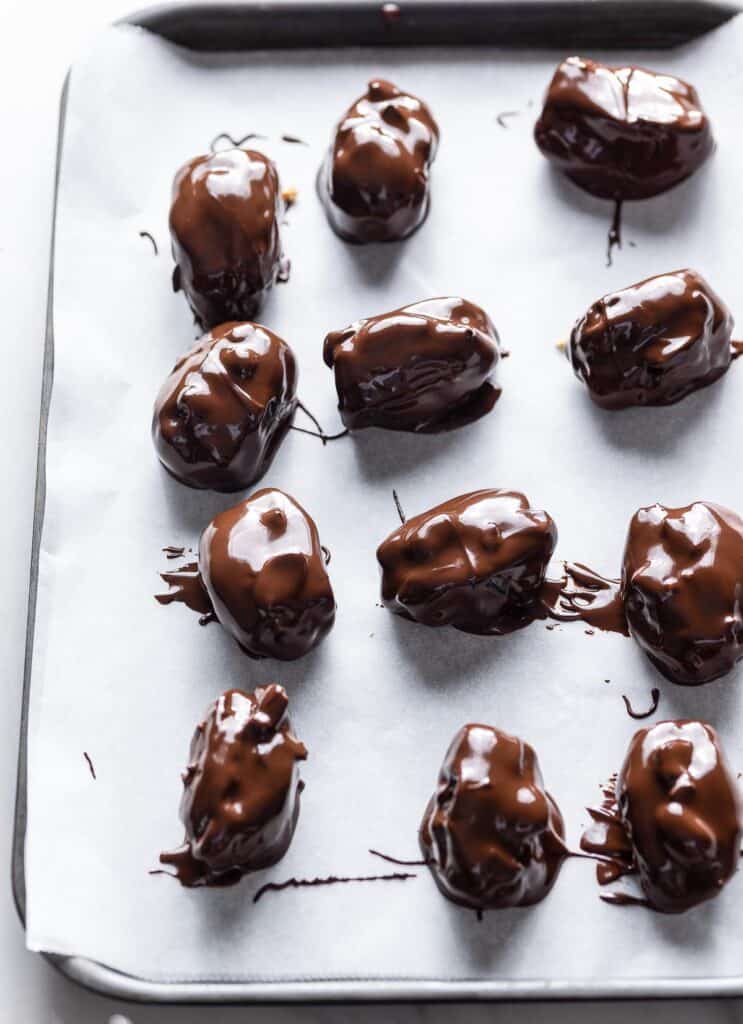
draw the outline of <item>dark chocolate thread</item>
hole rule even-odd
[[[393,881],[404,881],[418,876],[411,873],[396,872],[384,875],[356,876],[328,876],[323,878],[317,877],[313,879],[302,879],[292,878],[280,883],[270,882],[260,888],[253,897],[253,903],[257,903],[265,893],[272,891],[276,892],[291,888],[309,887],[358,882]]]
[[[181,558],[185,555],[187,549],[184,547],[172,545],[168,545],[161,549],[169,560]]]
[[[327,547],[323,545],[320,545],[321,551],[323,552],[325,564],[328,565],[331,560],[331,553]]]
[[[329,441],[333,441],[344,437],[349,434],[349,430],[345,429],[337,434],[332,435],[328,435],[323,432],[317,432],[309,430],[292,425],[289,429],[310,436],[318,438],[322,441],[324,446]]]
[[[607,236],[607,258],[606,267],[612,267],[612,251],[614,247],[622,249],[622,209],[623,201],[621,200],[615,200],[613,218]]]
[[[375,849],[369,848],[368,853],[390,863],[401,866],[427,866],[430,860],[424,859],[406,860],[393,857],[385,854]]]
[[[395,489],[393,489],[392,492],[393,498],[400,520],[403,525],[406,521],[406,517],[400,503],[399,498]]]
[[[624,702],[628,715],[632,718],[638,720],[644,719],[649,717],[656,712],[659,704],[660,692],[658,688],[654,687],[651,691],[652,705],[647,711],[643,712],[634,711],[628,697],[622,694],[622,699]]]
[[[216,151],[215,147],[218,141],[223,139],[229,142],[235,148],[240,148],[244,143],[254,139],[259,139],[264,140],[268,137],[257,133],[249,133],[238,139],[233,138],[228,132],[221,132],[210,142],[210,152],[215,153]]]
[[[97,778],[94,766],[92,760],[87,752],[83,751],[83,755],[88,765],[91,774],[93,779],[96,780]]]
[[[288,134],[282,134],[280,139],[284,142],[292,144],[298,144],[306,146],[309,144],[306,141],[296,136]]]
[[[146,231],[139,231],[139,237],[149,239],[153,247],[155,256],[159,254],[157,243],[155,239],[150,232]]]
[[[500,127],[506,129],[508,128],[507,119],[520,115],[520,111],[516,110],[507,110],[500,113],[496,116],[496,120]]]

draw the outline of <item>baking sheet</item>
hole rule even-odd
[[[250,902],[260,884],[296,875],[372,873],[380,868],[366,847],[415,857],[417,825],[450,737],[464,721],[484,720],[532,741],[575,845],[598,783],[617,767],[636,725],[624,714],[621,692],[642,704],[652,684],[662,686],[660,717],[699,715],[718,725],[736,770],[741,709],[734,675],[694,692],[660,681],[630,641],[573,626],[547,631],[541,623],[508,638],[478,638],[403,623],[378,607],[375,546],[397,523],[390,489],[395,486],[409,515],[468,489],[485,486],[519,487],[555,517],[560,531],[558,555],[616,571],[628,518],[639,504],[712,499],[743,509],[743,484],[734,468],[739,371],[674,408],[610,415],[594,409],[554,347],[585,307],[606,290],[685,264],[701,270],[736,312],[743,308],[735,229],[743,189],[736,159],[743,28],[738,20],[685,49],[640,60],[694,80],[717,129],[718,153],[701,174],[665,197],[625,207],[625,247],[607,270],[603,255],[611,209],[555,177],[533,147],[530,128],[558,54],[363,52],[206,57],[180,51],[130,26],[108,30],[72,75],[59,196],[55,274],[55,380],[49,428],[47,490],[30,713],[27,932],[29,948],[89,957],[119,970],[158,980],[299,980],[303,978],[538,979],[548,982],[609,978],[730,976],[740,972],[736,879],[719,899],[678,919],[609,907],[599,901],[590,863],[569,860],[549,899],[535,908],[487,914],[484,921],[442,899],[424,869],[410,882],[289,891]],[[351,320],[435,294],[460,293],[486,306],[512,355],[499,371],[504,394],[491,416],[452,435],[414,438],[372,431],[328,446],[291,434],[264,482],[293,492],[318,521],[339,605],[336,627],[316,653],[291,665],[250,662],[217,626],[201,629],[186,608],[159,608],[152,599],[166,544],[193,544],[206,521],[233,498],[189,492],[162,473],[149,440],[151,404],[162,379],[195,334],[184,299],[170,294],[167,211],[172,172],[221,131],[267,133],[284,182],[300,192],[284,237],[293,277],[272,296],[261,318],[295,347],[301,365],[300,393],[329,430],[337,423],[332,377],[320,359],[323,334]],[[147,875],[161,848],[179,842],[179,777],[193,726],[206,704],[228,686],[253,687],[275,678],[290,689],[296,730],[311,750],[295,843],[282,863],[230,890],[186,891],[168,878]],[[314,175],[337,117],[378,73],[427,98],[443,129],[429,221],[403,245],[359,250],[332,236],[313,191]],[[302,136],[309,147],[276,142],[282,132]],[[157,258],[140,230],[152,231],[161,248]],[[496,113],[521,110],[501,129]],[[82,751],[93,758],[98,780],[91,779]]]

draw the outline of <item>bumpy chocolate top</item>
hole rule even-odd
[[[367,92],[350,107],[337,127],[336,136],[319,174],[318,190],[332,229],[345,240],[360,243],[397,240],[406,237],[422,224],[427,214],[429,203],[429,170],[435,156],[439,137],[438,127],[426,104],[383,79],[369,82]]]
[[[572,56],[560,64],[548,89],[542,113],[535,127],[535,140],[543,154],[578,185],[594,195],[617,200],[646,198],[667,190],[692,174],[712,153],[714,146],[709,123],[702,109],[695,89],[685,82],[667,74],[659,74],[635,66],[613,67]]]
[[[680,912],[716,895],[737,869],[740,856],[741,820],[736,785],[726,766],[715,729],[699,721],[666,721],[636,732],[616,784],[619,812],[630,838],[635,864],[645,896],[652,907],[664,912]]]
[[[178,172],[174,180],[170,222],[173,255],[176,262],[173,279],[174,289],[182,288],[198,322],[206,329],[231,320],[250,320],[256,315],[267,293],[280,275],[282,256],[279,227],[284,210],[276,167],[266,156],[254,150],[232,149],[194,158]]]
[[[545,897],[554,883],[566,851],[562,838],[564,834],[563,818],[554,802],[545,791],[536,753],[528,743],[486,725],[470,724],[463,727],[453,739],[440,770],[438,787],[424,814],[419,834],[421,848],[442,893],[453,901],[477,909],[502,908],[534,904]]]
[[[315,523],[295,499],[277,489],[262,489],[234,507],[217,515],[202,533],[199,549],[199,571],[217,618],[248,654],[256,658],[271,657],[283,660],[294,660],[306,654],[321,641],[333,625],[335,614],[335,600],[326,569]]]
[[[622,591],[629,631],[657,667],[670,681],[693,686],[713,680],[727,673],[743,655],[743,519],[723,506],[705,502],[696,502],[683,508],[667,508],[659,504],[638,510],[630,524],[624,555]]]
[[[490,380],[499,356],[498,335],[489,317],[479,306],[457,297],[443,297],[422,301],[391,312],[355,322],[343,330],[329,333],[324,342],[324,360],[334,371],[341,417],[349,430],[373,426],[396,430],[423,432],[438,432],[461,426],[483,416],[492,408],[501,391]]]
[[[591,398],[606,409],[618,409],[636,405],[667,405],[714,381],[728,369],[734,353],[731,344],[733,319],[728,309],[700,275],[687,269],[653,277],[599,299],[575,325],[566,352],[576,374],[588,387]]]
[[[285,341],[266,328],[250,322],[228,322],[204,335],[187,354],[180,359],[163,385],[155,404],[152,427],[153,440],[161,462],[172,475],[189,486],[227,492],[243,489],[264,475],[289,428],[296,406],[297,367],[292,351]]]
[[[282,686],[273,683],[250,694],[236,689],[227,691],[210,706],[202,723],[196,729],[191,745],[189,763],[183,775],[184,790],[179,811],[186,831],[184,846],[178,851],[161,855],[161,862],[174,865],[184,885],[219,885],[235,883],[245,874],[272,865],[284,856],[292,839],[299,812],[299,796],[302,786],[299,777],[298,762],[307,758],[306,748],[292,733],[287,713],[288,697]]]
[[[533,510],[524,494],[502,490],[482,490],[459,496],[405,522],[380,545],[376,554],[382,570],[382,599],[386,607],[397,614],[429,626],[451,625],[466,632],[481,634],[504,634],[527,625],[542,611],[538,595],[557,540],[557,526],[546,512]]]

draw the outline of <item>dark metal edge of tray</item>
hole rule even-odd
[[[388,26],[380,14],[381,0],[307,0],[281,5],[270,3],[164,4],[136,12],[120,22],[138,25],[186,48],[208,51],[353,46],[487,45],[542,46],[546,32],[549,49],[596,45],[604,49],[624,46],[661,48],[676,46],[726,22],[739,9],[736,4],[703,0],[480,0],[467,0],[454,6],[429,0],[401,0],[401,18]],[[135,1002],[209,1004],[382,1003],[397,1002],[571,1000],[740,997],[743,993],[743,978],[639,979],[555,983],[531,979],[512,981],[397,979],[341,979],[264,982],[156,982],[126,974],[86,958],[42,953],[46,960],[70,980],[98,994]],[[37,462],[37,468],[11,872],[12,891],[19,918],[25,927],[25,838],[27,815],[27,739],[40,546],[44,518],[47,429],[54,370],[53,293],[57,203],[69,82],[68,73],[60,99]]]

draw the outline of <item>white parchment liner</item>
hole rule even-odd
[[[548,632],[542,623],[501,640],[427,629],[398,620],[379,607],[375,546],[396,524],[393,485],[409,515],[469,489],[493,486],[521,489],[559,524],[558,555],[617,573],[628,519],[639,505],[709,499],[743,510],[739,449],[743,366],[676,407],[611,414],[595,410],[555,346],[587,306],[606,291],[686,264],[701,270],[743,323],[743,279],[739,260],[743,180],[740,143],[743,25],[739,20],[681,51],[625,55],[695,82],[716,129],[718,153],[695,178],[665,196],[625,207],[624,247],[607,270],[604,245],[612,210],[552,174],[531,139],[532,124],[559,53],[470,51],[269,53],[220,58],[186,53],[130,26],[108,30],[72,73],[59,197],[54,306],[55,362],[31,708],[27,856],[28,947],[81,956],[152,979],[453,978],[571,979],[734,975],[741,972],[740,878],[714,902],[677,918],[600,903],[591,863],[570,860],[549,898],[535,908],[488,914],[484,921],[442,899],[424,868],[415,881],[282,892],[250,903],[260,883],[296,875],[373,873],[381,868],[366,847],[414,858],[418,823],[450,737],[462,723],[478,719],[524,736],[537,748],[548,787],[562,808],[573,845],[600,783],[619,763],[636,725],[625,714],[621,693],[645,707],[652,684],[662,686],[660,717],[702,716],[720,729],[734,770],[743,769],[743,712],[737,675],[693,691],[661,681],[631,641],[570,626]],[[203,629],[184,607],[160,608],[153,599],[167,544],[193,544],[207,519],[234,499],[190,492],[162,472],[148,436],[152,403],[161,381],[196,334],[184,298],[171,292],[167,217],[172,174],[220,131],[265,133],[285,185],[299,190],[284,236],[292,280],[276,289],[261,318],[296,348],[302,397],[330,431],[338,426],[332,377],[320,358],[324,333],[355,319],[433,295],[461,294],[489,310],[511,355],[499,369],[504,393],[492,415],[451,435],[418,437],[370,431],[325,447],[310,438],[290,433],[265,482],[294,493],[318,523],[339,605],[336,627],[319,650],[293,665],[251,662],[216,624]],[[147,875],[161,849],[180,842],[179,780],[193,726],[209,701],[228,686],[252,687],[276,678],[289,688],[296,731],[309,747],[302,812],[293,845],[283,863],[226,891],[187,891],[168,878]],[[409,242],[385,247],[351,248],[332,235],[313,191],[314,176],[336,119],[378,73],[427,99],[442,129],[429,221]],[[309,146],[279,143],[281,133],[298,134]],[[520,110],[503,129],[494,118],[503,110]],[[140,230],[150,230],[161,247],[157,258]],[[99,777],[93,782],[82,753],[89,752]]]

